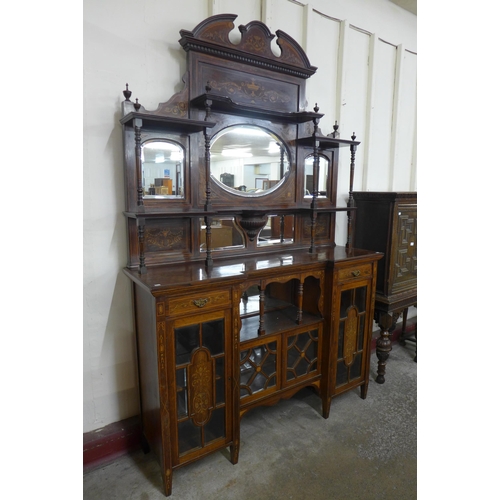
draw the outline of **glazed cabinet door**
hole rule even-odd
[[[169,392],[174,418],[171,424],[171,429],[174,466],[188,462],[219,448],[227,446],[233,440],[232,423],[231,365],[232,361],[231,346],[231,311],[227,309],[177,319],[169,323],[170,350],[172,357],[169,373]]]
[[[377,261],[358,264],[351,264],[344,266],[338,266],[334,273],[333,316],[333,342],[331,351],[330,370],[330,397],[361,385],[361,397],[365,399],[367,392],[369,379],[370,349],[371,344],[376,272]]]
[[[336,301],[336,308],[338,314],[335,320],[335,328],[338,333],[337,341],[334,350],[333,376],[334,386],[334,394],[340,393],[364,382],[366,369],[369,345],[371,330],[371,326],[368,322],[370,308],[368,300],[369,296],[370,282],[365,281],[351,284],[343,284],[338,287]]]

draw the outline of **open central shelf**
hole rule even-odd
[[[294,306],[288,306],[288,307],[267,312],[264,315],[264,329],[266,333],[263,335],[259,335],[259,316],[255,315],[242,318],[242,326],[240,332],[240,341],[242,344],[253,339],[260,338],[278,333],[282,333],[286,331],[298,328],[297,320],[298,308]],[[302,319],[300,326],[310,326],[324,321],[316,315],[303,312]]]

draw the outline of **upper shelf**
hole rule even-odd
[[[181,118],[170,116],[159,115],[137,112],[130,112],[119,120],[122,125],[133,127],[134,119],[141,119],[144,127],[152,129],[163,129],[168,126],[169,131],[183,133],[194,133],[202,131],[206,128],[211,128],[215,126],[215,122],[193,120],[186,118]]]
[[[205,109],[207,101],[210,101],[210,108],[212,111],[229,114],[273,121],[277,121],[294,124],[305,123],[314,119],[319,119],[325,115],[318,113],[306,111],[296,112],[282,112],[270,109],[260,108],[235,103],[232,99],[228,97],[210,93],[205,93],[194,98],[189,102],[195,107],[201,109]]]
[[[337,149],[341,147],[352,146],[356,146],[361,143],[358,141],[349,140],[324,136],[309,136],[307,137],[296,139],[296,143],[301,146],[313,148],[316,140],[318,143],[318,148],[322,150],[328,150]]]

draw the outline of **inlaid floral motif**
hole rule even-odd
[[[188,369],[188,374],[190,394],[190,413],[195,425],[202,426],[209,420],[211,412],[214,406],[214,398],[213,379],[214,369],[213,360],[208,350],[202,348],[195,352],[192,357],[192,362]]]
[[[347,318],[345,322],[344,347],[343,354],[344,358],[344,362],[347,366],[351,365],[354,360],[354,354],[356,350],[356,342],[358,330],[358,310],[354,307],[350,307],[347,313]]]

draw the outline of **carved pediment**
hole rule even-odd
[[[291,74],[304,78],[308,78],[316,72],[317,68],[311,65],[307,56],[298,43],[291,37],[281,30],[276,30],[276,35],[272,34],[267,26],[258,20],[238,27],[241,34],[241,40],[237,44],[230,42],[229,33],[235,28],[234,21],[238,15],[230,14],[221,14],[210,17],[196,26],[192,31],[184,30],[180,31],[181,38],[179,42],[187,52],[191,50],[213,54],[227,59],[231,59],[254,65],[268,68],[279,72]],[[271,43],[276,36],[276,42],[280,48],[282,54],[276,55],[272,52]]]

